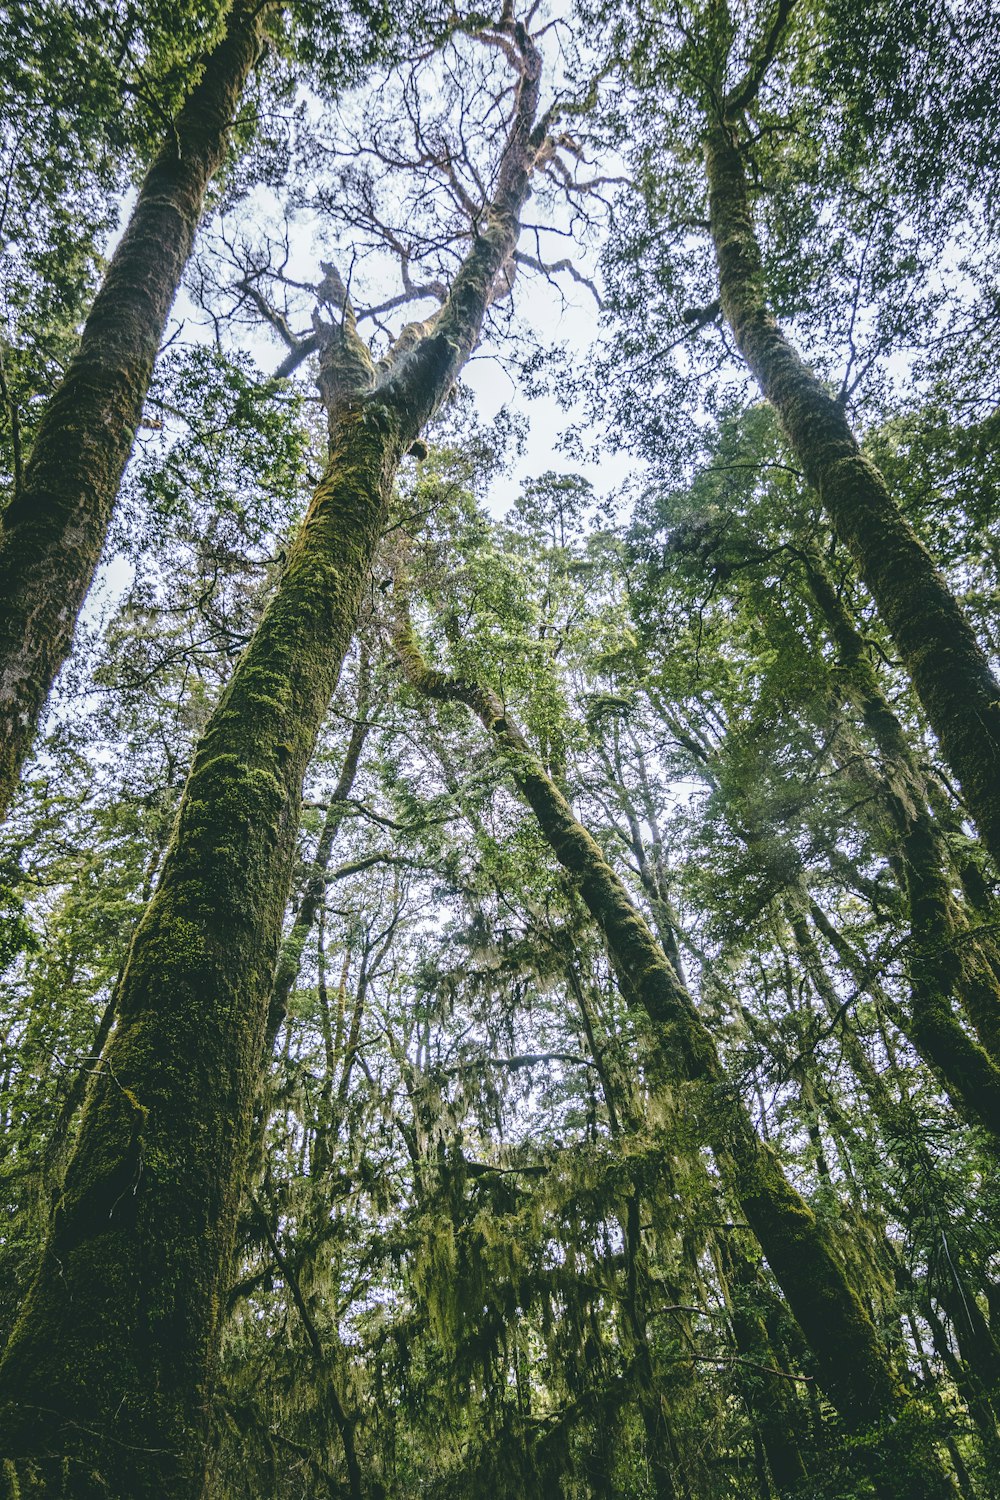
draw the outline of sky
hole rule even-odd
[[[224,264],[228,246],[247,246],[256,256],[267,243],[293,286],[261,283],[287,314],[296,332],[308,332],[316,299],[305,289],[322,279],[321,260],[330,255],[349,278],[356,263],[358,311],[400,291],[399,262],[371,245],[372,235],[337,223],[336,174],[367,139],[390,140],[394,149],[412,150],[412,130],[395,115],[391,84],[384,89],[360,88],[334,110],[303,90],[295,101],[290,136],[293,153],[300,156],[320,141],[320,168],[333,182],[334,214],[325,213],[316,185],[288,201],[285,191],[259,186],[225,214],[208,216],[199,234],[195,256],[209,259],[222,282],[239,274]],[[597,500],[605,499],[635,473],[635,459],[607,447],[586,453],[566,439],[586,415],[579,409],[565,410],[552,393],[526,394],[513,360],[525,328],[544,349],[564,348],[573,367],[583,366],[600,331],[600,312],[592,291],[562,272],[553,281],[526,267],[518,267],[511,303],[503,305],[494,321],[501,337],[486,336],[464,371],[462,381],[474,394],[477,414],[487,425],[504,409],[516,415],[526,434],[522,451],[509,453],[507,470],[494,480],[486,505],[499,518],[509,509],[524,481],[550,470],[582,474],[592,482]],[[599,227],[573,239],[566,206],[540,186],[527,205],[530,223],[543,226],[541,236],[524,234],[521,247],[555,261],[570,254],[583,273],[599,284]],[[421,69],[418,119],[429,135],[447,129],[455,113],[454,85],[430,63]],[[265,378],[275,369],[286,351],[264,323],[244,321],[226,330],[228,348],[251,354]],[[211,342],[213,323],[193,296],[191,273],[175,302],[165,343]],[[105,560],[83,616],[91,625],[108,616],[131,582],[132,566],[122,557]],[[545,36],[547,74],[557,87],[567,87],[558,26]],[[495,143],[485,127],[469,153],[485,181]],[[403,308],[396,316],[394,332],[413,316],[425,316],[434,304],[426,301]],[[452,205],[437,186],[424,227],[434,228],[434,208],[441,206],[443,223]],[[598,172],[621,170],[589,158],[576,167],[584,181]],[[134,205],[134,191],[123,200],[118,232],[106,247],[110,255]],[[436,263],[431,255],[423,276],[448,280],[448,256]],[[488,57],[480,94],[487,107],[497,59]],[[388,215],[396,208],[392,195],[408,191],[405,172],[389,184]],[[303,365],[298,378],[309,388],[309,365]],[[451,76],[463,77],[459,58]]]

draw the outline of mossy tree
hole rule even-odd
[[[275,11],[240,0],[221,22],[220,32],[147,173],[128,225],[88,315],[80,343],[35,425],[28,453],[16,455],[14,488],[4,508],[0,536],[0,717],[3,745],[0,773],[0,808],[6,813],[55,676],[70,649],[77,618],[97,566],[145,400],[166,322],[193,245],[209,184],[223,162],[244,86],[264,47],[265,28]]]
[[[644,1011],[650,1024],[648,1067],[683,1090],[684,1107],[698,1116],[703,1133],[766,1256],[812,1350],[826,1391],[854,1433],[872,1432],[884,1455],[875,1463],[880,1494],[949,1494],[953,1486],[937,1458],[929,1435],[919,1438],[920,1417],[912,1410],[904,1422],[907,1399],[847,1273],[807,1205],[784,1178],[776,1158],[760,1141],[723,1075],[712,1040],[676,970],[594,840],[575,817],[558,787],[547,775],[499,696],[483,683],[450,676],[430,666],[421,652],[404,602],[400,602],[392,640],[408,680],[428,697],[466,703],[501,745],[518,788],[531,807],[551,848],[579,888],[581,897],[603,934],[625,996]]]
[[[436,315],[408,327],[378,366],[358,333],[347,291],[331,267],[322,292],[334,322],[318,321],[319,381],[330,431],[328,464],[287,558],[279,585],[209,722],[196,752],[158,883],[136,933],[118,991],[116,1026],[89,1089],[78,1137],[36,1282],[6,1351],[2,1372],[7,1453],[40,1465],[50,1486],[69,1462],[75,1492],[196,1493],[201,1486],[207,1404],[219,1334],[220,1301],[230,1259],[253,1108],[260,1077],[266,1017],[296,837],[302,780],[353,630],[399,463],[448,393],[479,337],[485,315],[517,245],[520,213],[537,160],[552,161],[548,115],[540,113],[541,57],[523,24],[507,11],[475,40],[512,72],[515,103],[503,141],[493,141],[495,181],[471,228],[471,244]]]
[[[615,19],[608,63],[659,121],[630,150],[645,219],[617,235],[612,275],[619,307],[628,308],[650,281],[665,324],[658,335],[647,323],[626,342],[646,350],[663,338],[661,385],[683,401],[674,352],[723,317],[739,354],[784,427],[790,457],[816,492],[884,621],[987,849],[999,857],[1000,689],[991,659],[943,572],[851,425],[847,407],[874,366],[924,336],[933,341],[933,319],[962,321],[966,309],[943,311],[929,268],[946,260],[959,194],[981,190],[991,202],[993,169],[978,160],[965,112],[976,108],[960,80],[965,57],[991,45],[974,21],[950,33],[937,6],[928,7],[935,23],[913,29],[934,36],[928,72],[949,80],[963,146],[949,167],[939,162],[898,81],[917,54],[893,49],[860,87],[845,65],[844,53],[855,58],[872,34],[833,5],[729,5],[711,0],[663,26],[641,5]],[[804,312],[824,367],[813,370],[777,321],[782,306]],[[650,413],[648,393],[621,402],[647,414],[649,436],[669,434],[671,423]],[[830,344],[842,347],[840,390],[829,388]],[[858,203],[881,205],[861,224]],[[824,216],[833,212],[838,229],[826,231]],[[893,143],[900,146],[899,170],[893,173]],[[914,248],[904,248],[910,224]],[[712,269],[701,249],[711,247]]]
[[[902,20],[830,1],[776,9],[735,3],[670,13],[618,7],[607,30],[481,15],[339,106],[345,44],[360,58],[387,40],[379,11],[298,4],[261,80],[266,108],[240,136],[187,273],[186,325],[157,362],[108,538],[117,563],[84,624],[0,851],[0,1084],[4,1373],[5,1489],[48,1494],[200,1493],[215,1500],[333,1496],[597,1500],[854,1500],[875,1490],[991,1495],[1000,1442],[999,1182],[990,1102],[997,1044],[996,872],[873,600],[767,403],[746,407],[746,366],[704,337],[719,315],[703,149],[714,61],[729,56],[728,95],[767,64],[762,89],[733,120],[768,306],[834,391],[983,646],[996,649],[995,421],[987,412],[996,328],[984,258],[946,259],[971,220],[993,234],[995,150],[971,119],[995,109],[959,56],[996,54],[979,18],[915,0]],[[10,204],[40,194],[3,264],[25,267],[2,355],[9,495],[83,321],[117,187],[152,156],[224,18],[170,5],[65,14],[16,6],[5,130],[34,91],[42,100],[10,179]],[[593,368],[572,370],[650,464],[626,497],[597,494],[580,474],[544,474],[495,516],[505,462],[518,455],[518,416],[476,429],[454,377],[485,329],[537,380],[542,371],[528,271],[605,298],[608,340]],[[407,687],[380,625],[410,568],[424,598],[419,619],[440,701]],[[620,194],[600,287],[588,264],[611,193]],[[32,85],[44,58],[89,57],[94,67]],[[532,124],[534,48],[557,62]],[[432,409],[436,447],[399,462]],[[254,353],[278,342],[277,372],[262,376]],[[640,171],[623,183],[611,143]]]

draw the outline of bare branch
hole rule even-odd
[[[285,317],[267,301],[260,289],[248,276],[238,283],[238,288],[252,303],[268,324],[272,327],[289,349],[296,350],[300,341],[292,332]]]
[[[316,352],[320,345],[316,334],[312,333],[298,341],[296,345],[281,362],[275,371],[273,378],[280,379],[289,377],[308,356]]]
[[[515,251],[514,258],[517,263],[526,266],[543,274],[555,284],[554,279],[557,274],[563,272],[569,275],[574,281],[583,286],[591,293],[599,309],[603,309],[604,303],[599,291],[594,282],[577,268],[571,259],[567,257],[555,262],[546,263],[537,257],[521,251]]]

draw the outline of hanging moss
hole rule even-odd
[[[43,1437],[36,1414],[47,1410],[45,1446],[81,1450],[80,1428],[93,1429],[112,1494],[178,1494],[196,1489],[222,1286],[229,1258],[263,1046],[266,1012],[295,843],[302,778],[347,646],[404,441],[355,413],[345,418],[330,464],[290,554],[281,587],[212,718],[194,762],[159,886],[140,924],[121,983],[116,1028],[89,1093],[80,1134],[43,1263],[2,1367],[6,1435],[11,1451],[32,1452]],[[56,1413],[65,1413],[66,1429],[60,1440]]]
[[[501,745],[515,779],[559,861],[570,874],[606,940],[624,994],[652,1022],[653,1065],[679,1091],[685,1108],[711,1148],[761,1247],[814,1356],[820,1381],[852,1432],[871,1435],[875,1447],[892,1447],[896,1464],[879,1465],[878,1493],[888,1500],[942,1500],[954,1492],[923,1415],[915,1416],[888,1353],[816,1216],[785,1177],[776,1154],[759,1140],[741,1100],[722,1072],[713,1041],[692,1000],[621,881],[539,762],[498,698],[482,684],[452,677],[427,666],[404,605],[400,602],[393,640],[408,680],[428,697],[467,703]],[[895,1434],[905,1432],[904,1446],[897,1448]]]
[[[36,1279],[0,1366],[0,1428],[6,1456],[39,1464],[54,1495],[63,1463],[71,1463],[83,1495],[83,1473],[101,1475],[92,1493],[138,1500],[200,1495],[223,1295],[230,1265],[282,924],[296,846],[303,778],[352,634],[399,463],[475,347],[498,273],[511,253],[535,160],[540,57],[523,28],[510,23],[510,39],[524,57],[508,148],[485,221],[431,330],[414,339],[379,373],[348,314],[338,326],[319,325],[320,382],[330,417],[329,461],[286,560],[281,582],[205,729],[193,762],[158,885],[138,927],[120,983],[116,1024],[89,1088],[79,1133]]]

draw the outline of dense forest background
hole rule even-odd
[[[637,0],[487,9],[392,0],[63,0],[0,4],[0,930],[0,1493],[4,1496],[555,1500],[991,1500],[1000,1465],[1000,849],[1000,14],[978,0]]]

